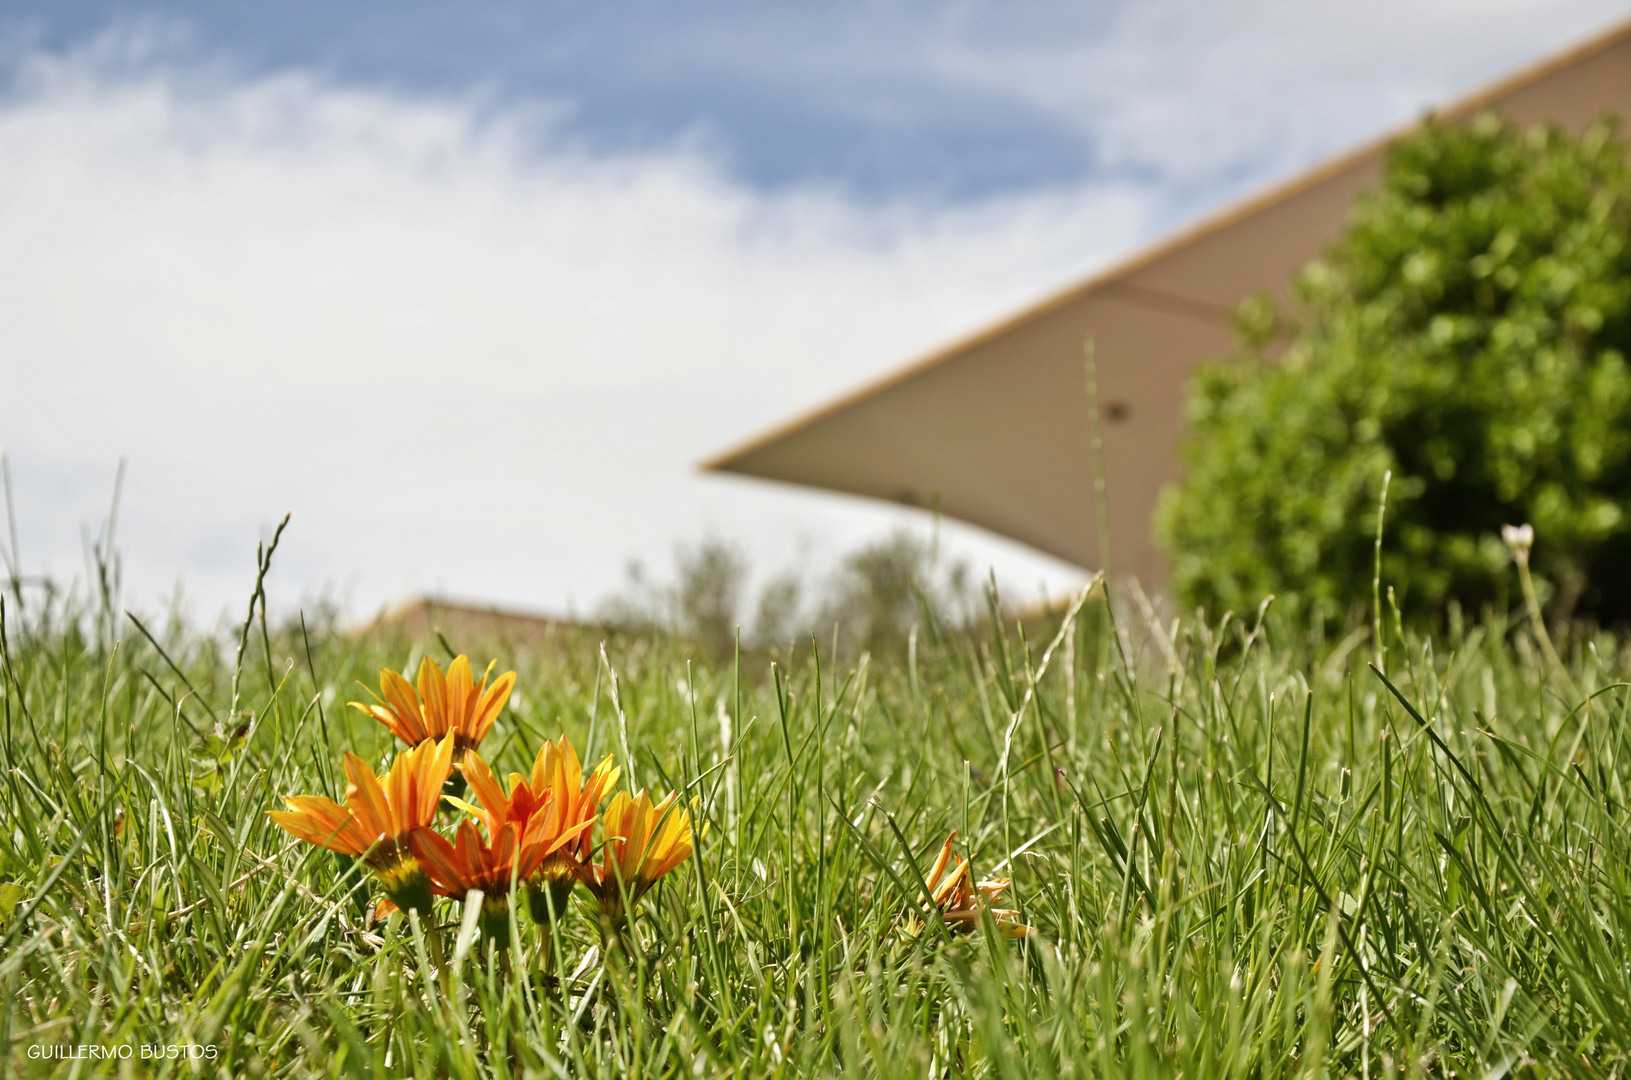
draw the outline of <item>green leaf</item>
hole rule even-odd
[[[28,891],[22,886],[12,882],[0,883],[0,922],[8,920],[14,910],[28,895]]]

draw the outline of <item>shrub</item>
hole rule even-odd
[[[1344,237],[1301,274],[1293,289],[1296,325],[1288,326],[1264,297],[1249,301],[1237,315],[1242,355],[1200,369],[1190,384],[1185,479],[1164,493],[1156,527],[1173,560],[1175,592],[1188,603],[1245,610],[1270,592],[1291,593],[1336,618],[1370,598],[1377,501],[1385,469],[1393,472],[1387,511],[1385,576],[1409,614],[1430,616],[1454,601],[1473,608],[1502,599],[1509,563],[1498,534],[1502,523],[1532,522],[1537,533],[1533,560],[1555,612],[1587,611],[1606,621],[1631,616],[1631,261],[1631,181],[1624,144],[1606,120],[1579,137],[1549,126],[1527,130],[1488,114],[1465,126],[1428,125],[1392,148],[1380,188],[1358,201]]]

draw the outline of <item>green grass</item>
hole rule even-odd
[[[590,758],[614,752],[638,784],[699,793],[710,830],[695,856],[650,894],[628,950],[603,952],[593,923],[576,908],[559,926],[563,980],[538,971],[538,930],[521,921],[507,959],[475,945],[455,958],[459,907],[439,908],[451,970],[432,972],[430,943],[397,919],[364,929],[368,885],[345,860],[293,842],[264,817],[281,793],[338,793],[344,749],[381,764],[394,749],[384,729],[344,706],[383,665],[410,669],[423,645],[444,661],[443,643],[348,639],[330,627],[248,625],[225,641],[174,627],[148,638],[131,621],[23,618],[7,607],[0,831],[5,943],[0,952],[0,1036],[19,1075],[648,1076],[1333,1076],[1623,1074],[1631,1057],[1631,845],[1627,841],[1626,657],[1609,637],[1559,640],[1587,706],[1546,666],[1525,627],[1494,621],[1429,640],[1392,636],[1386,662],[1397,696],[1367,666],[1373,646],[1359,635],[1337,642],[1271,618],[1109,628],[1105,606],[1091,601],[1047,654],[1058,624],[954,634],[926,624],[907,655],[820,665],[808,649],[773,669],[764,657],[713,670],[688,664],[685,643],[661,638],[597,639],[572,633],[530,652],[499,641],[452,644],[520,670],[519,693],[483,749],[500,770],[522,767],[542,740],[566,732]],[[978,873],[1013,875],[1011,896],[1037,933],[1017,943],[985,930],[953,941],[932,918],[911,932],[920,876],[952,827],[975,853]],[[129,1044],[130,1061],[30,1059],[29,1048]],[[213,1060],[141,1060],[141,1046],[214,1046]]]

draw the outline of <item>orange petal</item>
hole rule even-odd
[[[937,904],[941,904],[956,891],[959,884],[967,872],[967,859],[961,859],[953,872],[938,885],[934,887],[933,902]]]
[[[597,804],[604,795],[616,785],[621,773],[620,767],[614,765],[614,757],[609,755],[596,767],[585,789],[594,791],[594,800]]]
[[[501,676],[474,706],[466,730],[472,740],[479,743],[487,734],[509,698],[516,680],[516,672],[510,671]]]
[[[515,860],[518,843],[517,829],[513,823],[506,823],[500,830],[494,846],[488,853],[489,862],[488,867],[489,873],[500,880],[508,880],[512,866]]]
[[[405,822],[403,833],[413,827],[430,825],[434,818],[421,815],[426,804],[425,791],[432,779],[429,770],[435,765],[438,747],[436,742],[426,740],[408,754],[403,765],[404,778],[401,802],[393,804],[393,810]]]
[[[438,802],[444,785],[451,771],[455,740],[451,737],[444,737],[433,744],[429,752],[421,758],[416,778],[414,813],[413,822],[414,826],[430,826],[434,821]]]
[[[570,797],[558,798],[555,792],[545,792],[544,800],[536,814],[547,821],[550,835],[558,835],[567,829],[586,824],[592,824],[595,814],[586,815],[574,813]],[[579,829],[571,833],[575,837],[581,835],[583,830]]]
[[[552,743],[546,740],[537,753],[528,776],[530,786],[537,790],[542,790],[550,787],[549,774],[552,764]]]
[[[958,831],[953,829],[948,837],[926,881],[927,886],[932,890],[936,889],[941,877],[950,858],[952,849],[952,843]]]
[[[653,881],[669,872],[690,857],[693,847],[690,816],[684,811],[676,810],[669,814],[652,843],[652,850],[646,871],[647,878]]]
[[[363,830],[368,833],[371,842],[384,835],[391,835],[391,819],[388,802],[370,767],[358,755],[347,752],[344,767],[348,780],[346,799]]]
[[[284,811],[268,811],[268,815],[276,824],[301,840],[332,850],[355,856],[364,853],[371,842],[354,822],[352,812],[329,799],[319,796],[291,796],[284,799],[289,809]]]
[[[410,849],[444,895],[459,897],[464,895],[472,887],[456,850],[442,836],[427,828],[419,827],[409,832],[408,841]]]
[[[417,748],[398,755],[387,774],[383,788],[390,804],[391,826],[390,831],[392,836],[403,836],[418,823],[411,820],[411,812],[415,801],[412,797],[411,784],[414,768],[420,755]],[[429,748],[427,744],[421,743],[423,747]]]
[[[589,830],[596,820],[592,817],[584,821],[574,824],[562,831],[551,840],[545,841],[545,849],[543,853],[546,857],[565,847]]]
[[[480,874],[485,867],[486,861],[480,836],[474,825],[468,821],[462,821],[457,830],[455,838],[455,850],[461,866],[465,868],[467,878],[473,878]]]
[[[387,897],[382,897],[376,901],[370,914],[370,926],[383,920],[400,910],[394,902]]]
[[[398,721],[398,735],[411,745],[416,745],[427,737],[429,733],[425,726],[419,698],[411,684],[399,674],[388,669],[381,669],[380,676],[382,693],[389,708]]]
[[[601,879],[611,878],[613,868],[626,841],[627,820],[632,800],[626,791],[619,790],[615,793],[602,816],[604,839],[601,858],[602,866]]]
[[[581,792],[583,785],[583,773],[579,757],[569,739],[563,734],[558,743],[557,752],[560,761],[564,785],[574,793]]]
[[[451,727],[447,713],[447,686],[440,667],[429,657],[423,657],[418,675],[419,694],[423,704],[425,725],[430,735],[439,738],[449,731]]]
[[[471,733],[469,725],[473,691],[473,680],[468,658],[461,654],[449,665],[445,688],[446,716],[450,729]]]
[[[467,753],[460,767],[476,796],[488,813],[490,830],[497,826],[492,823],[502,822],[509,814],[509,801],[484,760],[472,751]]]
[[[482,700],[485,690],[497,664],[497,659],[492,659],[485,670],[480,680],[475,681],[468,699],[467,717],[471,719],[475,718],[477,711],[477,704]]]

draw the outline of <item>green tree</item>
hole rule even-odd
[[[826,649],[827,637],[836,627],[840,654],[856,648],[880,657],[897,657],[905,653],[910,633],[926,612],[954,613],[975,607],[967,565],[959,560],[946,565],[937,558],[934,544],[902,528],[851,551],[829,583],[815,619],[818,643]]]
[[[746,557],[738,546],[717,537],[708,537],[695,546],[680,546],[675,553],[678,576],[676,592],[680,629],[700,644],[714,661],[724,661],[734,650],[741,606],[749,569]]]
[[[1289,593],[1336,619],[1369,601],[1377,501],[1384,471],[1393,470],[1385,540],[1386,578],[1413,615],[1432,615],[1453,600],[1473,608],[1503,597],[1510,563],[1498,535],[1502,524],[1529,522],[1535,527],[1534,565],[1556,613],[1585,610],[1608,622],[1631,615],[1631,186],[1625,145],[1607,120],[1578,136],[1547,126],[1527,130],[1488,114],[1465,126],[1427,125],[1391,150],[1380,188],[1358,201],[1345,236],[1301,274],[1293,290],[1297,324],[1287,327],[1264,298],[1251,301],[1239,313],[1242,356],[1199,369],[1190,387],[1185,479],[1164,493],[1156,527],[1173,560],[1175,590],[1186,602],[1245,611],[1270,592]]]

